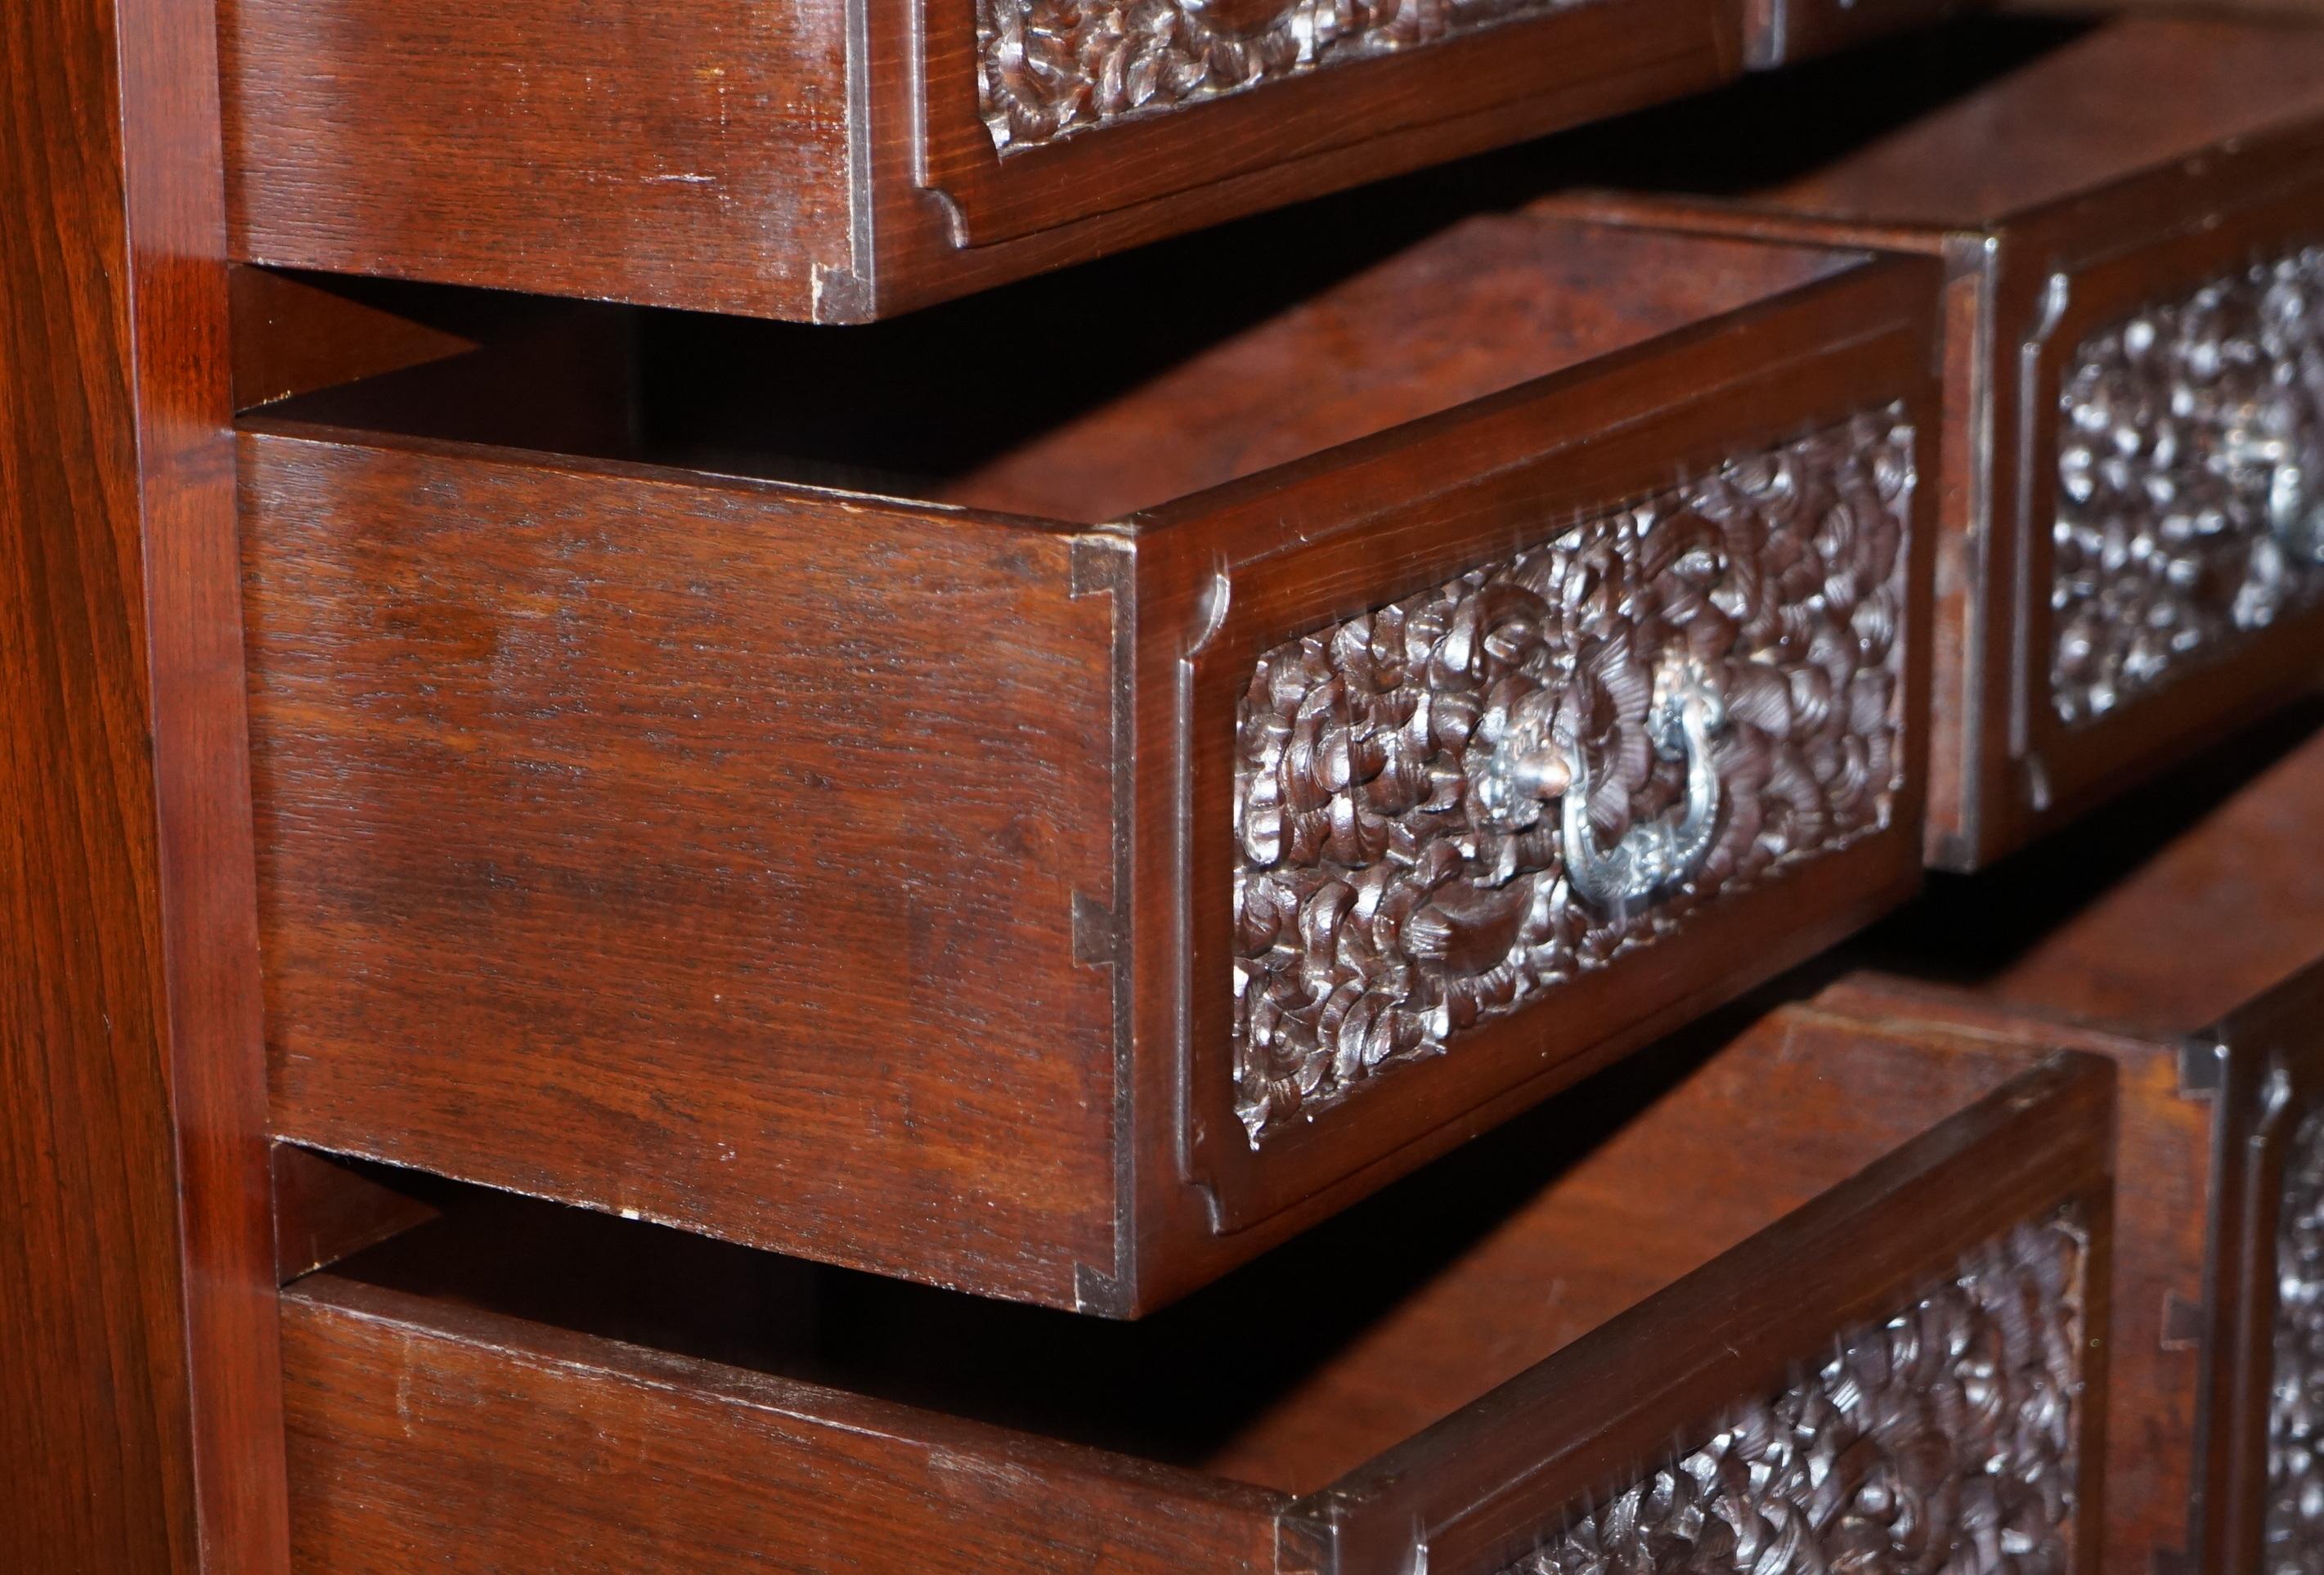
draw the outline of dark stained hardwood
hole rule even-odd
[[[1914,887],[1929,501],[1919,493],[1891,559],[1895,794],[1862,833],[1682,913],[1673,933],[1462,1036],[1456,1055],[1406,1058],[1336,1106],[1254,1147],[1240,1135],[1228,944],[1232,720],[1258,655],[1304,631],[1431,587],[1606,510],[1865,411],[1929,411],[1929,269],[1745,244],[1688,251],[1615,233],[1505,217],[1474,222],[1258,326],[1131,343],[1127,364],[1047,380],[1020,409],[976,392],[990,350],[1019,335],[1016,303],[974,304],[854,333],[648,316],[603,330],[636,355],[573,355],[566,337],[392,374],[248,419],[243,490],[275,1131],[288,1139],[649,1218],[828,1260],[1117,1315],[1148,1311],[1866,922]],[[1335,400],[1307,397],[1321,366],[1337,367]],[[1599,283],[1586,304],[1538,281]],[[1197,829],[1169,807],[1186,782]]]
[[[681,5],[562,0],[516,10],[484,0],[234,0],[221,8],[235,256],[248,262],[534,290],[829,323],[862,322],[1267,208],[1617,113],[1730,78],[1742,65],[1738,16],[1718,0],[1624,0],[1536,8],[1500,23],[1113,122],[1001,157],[977,108],[971,5],[883,5],[858,13],[833,0],[773,8],[731,0]]]
[[[2095,719],[2069,718],[2052,705],[2061,392],[2078,347],[2103,328],[2324,239],[2324,32],[2278,21],[2139,17],[2070,36],[2027,19],[1972,24],[1882,55],[1878,70],[1834,64],[1789,98],[1763,93],[1737,105],[1731,144],[1764,149],[1626,169],[1652,195],[1557,199],[1553,209],[1699,233],[1905,250],[1942,258],[1948,273],[1948,454],[1929,844],[1932,863],[1955,870],[1980,867],[2302,692],[2313,678],[2324,631],[2311,597],[2295,592],[2268,628],[2234,634],[2233,652],[2189,661]],[[1937,85],[1922,114],[1883,122],[1890,68]],[[1663,134],[1672,146],[1718,139],[1716,120],[1685,115]],[[1969,64],[2006,67],[1980,82]]]
[[[2324,802],[2324,705],[2308,700],[1973,879],[1937,881],[1923,899],[1853,954],[1868,966],[1959,990],[1993,1006],[2043,1014],[2163,1041],[2198,1034],[2324,956],[2324,846],[2316,831],[2317,805]]]
[[[1620,1068],[1152,1320],[1116,1324],[799,1265],[672,1233],[489,1194],[451,1199],[446,1219],[289,1288],[285,1320],[298,1548],[303,1565],[355,1575],[421,1568],[782,1568],[1406,1570],[1425,1538],[1430,1570],[1485,1575],[1640,1471],[1702,1441],[1729,1403],[1770,1394],[1831,1355],[1836,1330],[1902,1311],[1946,1283],[1963,1257],[2022,1223],[2069,1218],[2086,1247],[2070,1449],[2091,1460],[2102,1446],[2108,1177],[2111,1071],[2099,1057],[2067,1055],[2021,1076],[2019,1063],[1783,1011],[1752,1027],[1679,1043]],[[2080,1472],[2075,1567],[2094,1571],[2100,1483]],[[2004,1477],[2031,1462],[1997,1439]]]
[[[0,1239],[0,1537],[10,1569],[271,1572],[287,1568],[275,1303],[271,1270],[227,374],[225,241],[210,8],[177,0],[46,0],[0,14],[0,189],[12,219],[0,228],[0,803],[8,806],[0,854],[0,1186],[9,1220]]]
[[[521,296],[237,266],[230,269],[234,400],[235,409],[246,408],[454,355],[525,333],[546,320],[576,320],[581,315],[569,303]]]
[[[272,1155],[276,1276],[285,1282],[305,1276],[440,1215],[436,1205],[394,1184],[401,1176],[379,1174],[378,1167],[361,1168],[288,1145],[275,1145]]]
[[[1951,1040],[1963,1054],[2042,1056],[2061,1043],[2113,1057],[2121,1069],[2107,1569],[2261,1568],[2255,1543],[2265,1463],[2277,1210],[2287,1141],[2324,1094],[2319,1004],[2324,975],[2324,842],[2314,812],[2324,788],[2324,712],[2311,703],[1972,879],[1947,882],[1854,953],[1887,972],[1855,976],[1814,1003],[1840,1022]]]
[[[1816,998],[1805,1009],[1828,1014],[1827,1033],[1871,1030],[1914,1036],[1936,1055],[2041,1060],[2062,1046],[2112,1058],[2119,1067],[2112,1341],[2108,1360],[2107,1508],[2100,1569],[2162,1570],[2240,1567],[2197,1561],[2196,1497],[2206,1449],[2200,1440],[2220,1430],[2207,1395],[2207,1354],[2216,1314],[2206,1256],[2225,1216],[2217,1195],[2218,1113],[2214,1090],[2190,1073],[2180,1042],[2101,1031],[2022,1008],[2001,1008],[1880,974],[1854,975]],[[2243,1230],[2228,1225],[2227,1255],[2239,1266]]]

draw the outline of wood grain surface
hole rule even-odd
[[[1915,885],[1930,502],[1901,479],[1929,458],[1912,433],[1930,395],[1928,267],[1758,245],[1697,246],[1517,216],[1458,224],[1337,290],[1246,327],[1232,310],[1148,328],[1118,364],[1071,360],[1019,406],[973,398],[969,381],[1022,336],[1009,308],[970,303],[863,331],[865,365],[827,329],[590,313],[569,333],[385,376],[248,419],[243,493],[276,1130],[285,1138],[888,1272],[1123,1314],[1151,1309],[1864,922]],[[1680,909],[1672,933],[1394,1075],[1253,1153],[1233,1112],[1230,748],[1259,652],[1571,530],[1859,419],[1890,434],[1877,466],[1834,439],[1817,466],[1881,470],[1878,514],[1880,803],[1850,836]],[[980,511],[1028,502],[1084,515],[1158,496],[1159,507],[1090,530]],[[1335,399],[1312,397],[1322,365],[1343,367]],[[1591,280],[1586,304],[1544,283]]]
[[[45,1571],[282,1570],[287,1559],[267,1193],[227,395],[225,241],[209,7],[174,0],[49,0],[0,14],[0,189],[13,218],[0,231],[0,1184],[10,1223],[0,1237],[0,1519],[9,1568]]]
[[[1141,115],[1001,158],[976,105],[977,59],[969,6],[888,5],[857,15],[834,0],[770,10],[730,0],[671,9],[640,0],[512,8],[485,0],[234,0],[221,9],[235,256],[245,262],[518,289],[821,322],[858,322],[1609,115],[1720,80],[1740,70],[1739,14],[1719,0],[1634,0],[1562,6]]]
[[[1071,1303],[1075,1264],[1112,1261],[1111,983],[1076,931],[1076,905],[1111,902],[1111,598],[1077,594],[1073,538],[1039,529],[686,478],[254,435],[244,440],[251,633],[276,1131],[301,1141],[711,1230],[759,1245]]]
[[[1597,1081],[1167,1312],[1134,1324],[1095,1320],[813,1266],[531,1202],[449,1191],[446,1218],[290,1287],[286,1329],[299,1549],[312,1566],[357,1575],[418,1568],[711,1569],[747,1561],[772,1568],[1399,1570],[1414,1554],[1408,1506],[1496,1505],[1531,1537],[1802,1359],[1822,1359],[1838,1321],[1925,1294],[1979,1241],[2068,1206],[2103,1276],[2107,1067],[2088,1055],[2018,1077],[2021,1062],[1782,1011],[1762,1022],[1683,1038]],[[1486,1575],[1499,1543],[1427,1520],[1433,1568]],[[2077,1400],[2072,1439],[2095,1451],[2102,1407]],[[2102,1279],[2079,1308],[2093,1336],[2107,1327]]]

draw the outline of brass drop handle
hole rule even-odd
[[[1686,762],[1686,794],[1678,815],[1635,824],[1611,849],[1600,847],[1589,817],[1591,778],[1587,751],[1565,748],[1551,732],[1549,708],[1536,706],[1517,719],[1471,784],[1472,806],[1478,820],[1494,830],[1520,831],[1537,822],[1547,801],[1562,798],[1561,828],[1566,877],[1575,894],[1600,909],[1616,911],[1646,899],[1697,870],[1713,844],[1724,791],[1711,758],[1712,736],[1727,724],[1724,699],[1699,664],[1680,659],[1660,667],[1647,717],[1650,739],[1660,756]]]
[[[2320,506],[2299,444],[2292,438],[2261,430],[2254,420],[2239,421],[2227,432],[2220,453],[2229,471],[2264,471],[2267,479],[2266,511],[2269,532],[2283,550],[2301,561],[2324,562],[2324,506]]]

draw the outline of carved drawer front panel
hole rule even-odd
[[[1705,1441],[1574,1522],[1502,1575],[1645,1575],[1718,1570],[1780,1575],[1855,1570],[1906,1575],[2061,1575],[2072,1569],[2081,1372],[2084,1241],[2066,1222],[2021,1226],[1968,1256],[1956,1275],[1890,1319],[1840,1331],[1828,1355],[1803,1365],[1779,1394],[1735,1405],[1709,1430]]]
[[[2302,1573],[2324,1570],[2324,1107],[2302,1120],[2285,1156],[2275,1248],[2277,1295],[2267,1438],[2267,1500],[2264,1525],[2267,1570]]]
[[[996,148],[1004,153],[1056,141],[1090,128],[1183,106],[1337,63],[1420,47],[1509,20],[1542,15],[1587,0],[976,0],[979,106]]]
[[[763,1567],[1184,1575],[2098,1575],[2082,1465],[2103,1435],[2108,1302],[2085,1277],[2111,1240],[2112,1068],[2070,1053],[2026,1065],[1926,1045],[1911,1027],[1846,1028],[1798,1008],[1779,1009],[1592,1109],[1597,1142],[1515,1145],[1484,1173],[1466,1165],[1417,1174],[1401,1198],[1296,1238],[1176,1318],[1121,1327],[759,1256],[706,1255],[674,1233],[448,1188],[440,1220],[286,1287],[283,1348],[291,1517],[300,1568],[375,1575],[423,1567],[632,1570],[693,1575]],[[607,1307],[556,1288],[574,1254],[630,1269],[628,1293]],[[1739,1152],[1731,1186],[1704,1188],[1702,1175]],[[803,1304],[844,1316],[768,1317],[769,1308]],[[1296,1330],[1253,1359],[1253,1330]]]
[[[1795,176],[1744,194],[1698,186],[1681,159],[1655,175],[1651,195],[1553,198],[1545,209],[1671,233],[1857,244],[1945,256],[1943,485],[1932,485],[1940,524],[1926,853],[1932,866],[1965,872],[1989,864],[2240,724],[2311,691],[2324,642],[2324,34],[2310,37],[2243,18],[2125,17],[2087,29],[1997,14],[1943,29],[1904,114],[1896,71],[1834,68],[1793,103],[1741,109],[1721,130],[1796,147]],[[1870,18],[1891,3],[1754,0],[1752,9],[1789,20]],[[1895,123],[1894,134],[1861,137],[1868,116]],[[1820,31],[1786,42],[1813,49],[1839,36]]]
[[[1239,721],[1235,969],[1238,1110],[1252,1138],[1351,1093],[1388,1065],[1460,1050],[1468,1029],[1545,1001],[1576,975],[1684,929],[1695,910],[1888,824],[1900,784],[1906,528],[1914,483],[1912,435],[1894,407],[1731,463],[1711,476],[1586,521],[1538,547],[1268,651],[1254,667]]]
[[[2219,278],[2184,299],[2154,308],[2090,336],[2077,349],[2061,387],[2058,502],[2054,530],[2052,705],[2066,724],[2092,721],[2134,701],[2200,662],[2224,655],[2324,585],[2324,248],[2310,248]]]

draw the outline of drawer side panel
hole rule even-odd
[[[890,1405],[516,1322],[439,1310],[458,1326],[420,1321],[429,1304],[324,1278],[286,1298],[284,1338],[295,1557],[301,1570],[368,1575],[426,1569],[588,1571],[1102,1570],[1127,1575],[1271,1570],[1274,1519],[1266,1495]]]
[[[844,6],[839,0],[768,5],[743,0],[229,0],[220,8],[232,248],[244,261],[797,318],[812,317],[821,273],[852,269]]]
[[[1112,1266],[1112,972],[1088,932],[1112,903],[1111,596],[1074,593],[1071,538],[850,502],[259,434],[244,438],[243,493],[257,830],[275,1123],[281,1136],[830,1260],[1071,1305],[1074,1263]]]

